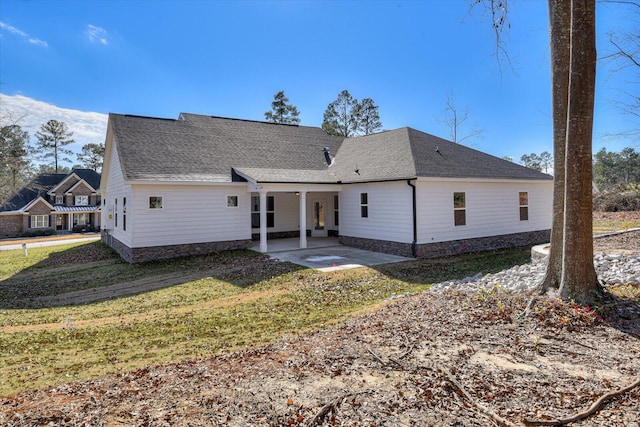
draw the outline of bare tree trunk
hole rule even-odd
[[[571,2],[566,0],[549,0],[550,40],[552,83],[552,102],[554,165],[553,212],[551,234],[551,241],[546,276],[537,289],[540,293],[544,293],[550,288],[559,288],[562,272],[562,253],[564,221],[565,162],[565,150],[569,87],[570,48]]]
[[[595,26],[595,0],[571,0],[571,40],[568,108],[565,159],[564,232],[562,277],[559,289],[560,296],[584,304],[592,302],[602,290],[598,282],[593,262],[592,175],[592,137],[594,106],[596,61]]]

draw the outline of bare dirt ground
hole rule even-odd
[[[171,365],[148,367],[139,371],[0,398],[0,424],[19,426],[51,425],[130,426],[180,426],[203,425],[260,426],[328,425],[335,426],[467,426],[522,425],[524,421],[566,418],[586,411],[597,399],[635,384],[640,377],[640,307],[637,287],[629,287],[629,298],[616,298],[598,312],[550,297],[499,294],[422,294],[396,300],[334,328],[287,338],[265,347]],[[640,426],[640,386],[605,400],[596,412],[571,424],[581,426]],[[619,250],[640,252],[640,231],[594,240],[595,251],[611,252]]]

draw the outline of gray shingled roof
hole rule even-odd
[[[410,128],[403,128],[355,138],[331,137],[319,128],[214,117],[182,113],[179,120],[109,114],[125,179],[141,180],[230,182],[233,178],[232,170],[259,182],[331,183],[398,180],[426,177],[532,179],[548,180],[553,177]],[[327,146],[335,159],[332,166],[328,168],[322,151]]]
[[[79,178],[84,180],[95,189],[98,189],[100,185],[100,174],[90,169],[76,169],[68,174],[42,174],[38,176],[22,188],[4,203],[0,207],[0,212],[18,211],[42,195],[47,200],[47,192],[62,182],[68,176],[75,173]]]
[[[232,167],[280,170],[327,170],[322,149],[327,145],[335,153],[343,138],[331,137],[318,128],[302,126],[282,125],[260,122],[204,116],[183,113],[180,120],[174,120],[110,114],[110,119],[116,139],[118,151],[125,179],[183,181],[231,181]]]
[[[343,182],[360,182],[410,179],[421,177],[520,179],[552,179],[552,177],[522,166],[411,128],[401,128],[396,130],[386,131],[366,136],[346,139],[336,155],[335,163],[329,170]]]
[[[346,139],[336,154],[334,163],[330,168],[331,172],[342,182],[360,182],[394,180],[416,178],[414,160],[407,136],[407,128],[389,131],[370,135]]]
[[[243,176],[250,177],[257,182],[270,183],[336,183],[337,179],[325,168],[324,170],[284,169],[240,168],[233,168]]]
[[[41,174],[35,178],[16,193],[0,206],[0,212],[18,211],[40,196],[46,197],[47,192],[62,181],[68,174]]]
[[[416,175],[425,177],[478,178],[552,180],[552,176],[534,170],[523,166],[479,151],[411,128],[406,128],[415,161]]]
[[[88,183],[93,189],[98,190],[100,186],[101,175],[93,170],[89,169],[76,169],[71,172],[74,173],[81,179]]]

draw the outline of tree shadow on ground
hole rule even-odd
[[[297,265],[273,260],[266,256],[249,250],[227,251],[211,254],[134,264],[126,263],[112,250],[101,242],[94,242],[51,252],[47,258],[20,271],[0,282],[0,309],[43,308],[85,304],[134,295],[202,279],[211,278],[229,283],[237,287],[246,288],[272,277],[303,269]]]
[[[604,300],[606,301],[604,305],[598,309],[605,323],[606,324],[628,335],[640,340],[640,285],[626,285],[622,286],[614,286],[609,288],[605,288],[606,294]]]
[[[531,262],[531,246],[517,248],[471,253],[445,257],[426,259],[427,258],[390,264],[385,264],[371,267],[391,278],[417,284],[432,284],[440,282],[474,276],[479,273],[484,274],[496,273],[500,271]]]

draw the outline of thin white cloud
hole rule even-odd
[[[33,38],[29,38],[28,41],[29,43],[40,46],[47,47],[48,47],[48,43],[39,39]]]
[[[16,34],[23,37],[28,37],[28,35],[22,31],[16,28],[5,23],[0,21],[0,28],[4,29],[14,34]]]
[[[90,41],[95,43],[99,43],[103,45],[109,44],[109,33],[104,29],[100,27],[89,24],[87,27],[86,33]]]
[[[0,29],[3,29],[11,33],[19,36],[26,39],[31,44],[44,47],[49,47],[47,42],[30,36],[22,30],[0,21]]]
[[[89,143],[104,144],[106,133],[108,115],[95,112],[88,112],[63,108],[44,102],[20,95],[7,95],[0,93],[0,118],[6,118],[12,122],[16,120],[19,125],[30,134],[32,143],[35,142],[35,133],[40,129],[41,125],[52,119],[64,122],[73,133],[74,143],[69,146],[74,152],[79,153],[83,145]]]

